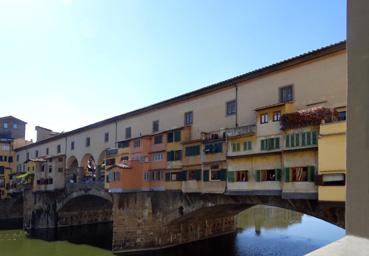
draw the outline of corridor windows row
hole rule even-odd
[[[261,149],[262,151],[266,151],[280,149],[280,139],[279,137],[276,137],[274,138],[263,139],[260,141],[261,145]]]
[[[161,179],[161,171],[159,171],[155,170],[157,171],[152,171],[144,172],[144,180],[147,181],[160,181]]]
[[[241,144],[242,143],[232,143],[231,146],[232,152],[240,152],[242,150],[245,151],[253,150],[252,149],[252,141],[245,141]],[[241,149],[241,145],[242,145],[242,149]]]
[[[0,155],[0,162],[5,162],[12,163],[13,161],[13,156],[8,156],[4,155],[6,156]]]
[[[286,147],[289,148],[303,146],[308,146],[317,145],[317,135],[318,137],[317,131],[310,131],[308,132],[303,132],[290,134],[286,135],[285,142]]]

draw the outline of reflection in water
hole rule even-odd
[[[233,234],[223,236],[163,250],[144,254],[159,256],[197,256],[212,255],[247,256],[265,255],[272,256],[288,256],[303,255],[340,238],[344,235],[344,230],[321,220],[298,213],[283,209],[263,206],[255,206],[236,216],[238,232]],[[33,234],[33,239],[27,237],[23,231],[17,230],[0,231],[0,256],[10,256],[36,255],[41,256],[71,256],[78,255],[98,256],[113,255],[107,248],[111,248],[111,224],[102,224],[60,229],[56,232],[42,233]],[[85,245],[86,244],[94,245],[94,247]]]
[[[245,229],[255,229],[255,233],[260,236],[262,228],[266,230],[275,229],[287,229],[290,225],[295,224],[301,223],[303,214],[297,212],[284,209],[276,207],[262,206],[256,206],[242,212],[243,213],[238,214],[236,218],[237,228],[242,230]]]

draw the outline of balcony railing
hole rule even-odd
[[[226,136],[229,137],[233,137],[242,135],[255,134],[256,130],[256,125],[248,125],[246,126],[241,126],[239,127],[226,129]]]

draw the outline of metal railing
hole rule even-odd
[[[245,125],[247,126],[243,126],[232,128],[226,129],[226,131],[225,132],[227,137],[232,137],[237,136],[250,134],[254,134],[256,131],[256,125]]]

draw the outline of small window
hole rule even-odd
[[[154,144],[162,144],[162,135],[157,135],[155,136],[154,137]]]
[[[140,146],[140,140],[138,139],[136,140],[134,140],[133,145],[135,148],[141,147]]]
[[[185,148],[185,155],[188,156],[195,156],[200,155],[200,145],[195,145],[193,146],[189,146]]]
[[[181,141],[181,131],[177,130],[179,131],[175,131],[174,134],[174,141],[177,142]]]
[[[344,120],[346,120],[346,111],[339,111],[341,112],[337,112],[338,116],[338,120],[342,121],[341,120],[343,121]]]
[[[152,127],[152,131],[154,132],[158,132],[159,130],[159,120],[155,120],[154,122],[153,120]]]
[[[127,139],[131,138],[131,127],[126,127],[125,130],[125,138]]]
[[[26,158],[27,160],[30,159],[29,156],[29,152],[26,153]]]
[[[167,137],[167,142],[170,143],[174,141],[174,132],[168,132]]]
[[[118,142],[118,148],[125,148],[129,147],[129,141],[120,141],[122,142]]]
[[[191,111],[187,112],[184,114],[184,124],[188,126],[188,125],[192,125],[193,123],[193,112]]]
[[[263,124],[268,123],[269,119],[268,121],[269,118],[268,113],[263,113],[265,114],[261,114],[260,117],[260,124]]]
[[[163,159],[163,152],[156,152],[158,153],[153,153],[152,156],[152,160],[155,161],[162,161]]]
[[[57,153],[61,153],[61,145],[57,145]]]
[[[243,145],[243,150],[245,151],[252,150],[252,141],[245,141]]]
[[[75,142],[73,140],[70,145],[71,150],[74,150],[75,146]]]
[[[236,114],[236,110],[237,110],[236,106],[237,106],[236,104],[236,100],[233,100],[226,103],[226,114],[228,115],[232,115]]]
[[[109,142],[109,134],[107,131],[104,135],[104,142]]]
[[[49,148],[46,148],[46,155],[49,155]]]
[[[9,123],[5,122],[3,124],[3,128],[6,129],[7,129],[9,125],[7,124]]]
[[[279,111],[277,111],[273,113],[273,122],[277,122],[280,121],[281,117],[281,112]]]
[[[18,162],[20,158],[18,154],[16,156],[17,163]]]
[[[91,141],[90,137],[87,137],[86,140],[86,147],[89,147],[91,143]]]
[[[52,166],[49,166],[48,169],[49,173],[53,172],[52,171]]]
[[[232,151],[235,152],[239,152],[240,150],[240,143],[232,143]]]
[[[236,171],[236,177],[235,177],[237,182],[247,182],[248,180],[248,171]]]
[[[13,129],[17,129],[18,127],[17,123],[13,123]]]
[[[35,157],[37,158],[39,155],[39,153],[37,149],[35,152]]]
[[[283,103],[291,101],[293,101],[294,97],[293,87],[294,86],[290,85],[288,86],[287,86],[279,88],[279,94],[280,102]]]

